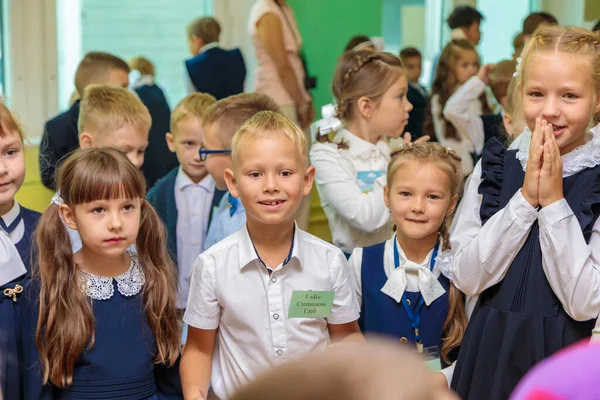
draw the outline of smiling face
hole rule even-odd
[[[404,237],[412,240],[425,239],[436,237],[444,219],[451,214],[457,204],[457,196],[452,194],[452,183],[449,175],[434,163],[426,160],[418,160],[413,158],[402,162],[395,171],[391,185],[385,187],[384,200],[390,211],[397,228],[397,234],[400,239]]]
[[[558,146],[563,155],[582,145],[585,144],[585,134],[589,124],[596,112],[600,111],[600,104],[592,75],[591,64],[587,58],[560,52],[543,52],[532,57],[523,75],[523,106],[524,114],[527,125],[532,132],[535,128],[535,121],[538,117],[547,120],[553,127]]]
[[[227,168],[225,176],[230,193],[235,197],[240,198],[244,206],[249,223],[272,226],[292,221],[303,197],[310,193],[314,176],[314,167],[309,167],[295,144],[288,137],[273,135],[269,137],[265,137],[249,139],[242,139],[243,143],[238,143],[233,170]]]
[[[0,216],[3,215],[12,208],[15,195],[23,183],[25,176],[25,161],[23,141],[17,131],[9,131],[4,134],[4,136],[0,136]]]

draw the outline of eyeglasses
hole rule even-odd
[[[210,154],[230,154],[232,150],[208,150],[203,147],[205,146],[201,146],[199,150],[199,154],[201,162],[202,161],[206,161],[206,160]]]

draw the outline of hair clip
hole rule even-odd
[[[445,148],[445,155],[448,156],[450,154],[451,148],[447,146]]]

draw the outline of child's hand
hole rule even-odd
[[[478,78],[487,85],[491,84],[490,83],[490,79],[489,76],[491,72],[495,65],[493,64],[486,64],[480,68],[478,75]]]
[[[405,132],[403,135],[403,139],[405,144],[412,142],[412,138],[410,133],[409,132]],[[427,135],[424,135],[415,141],[414,143],[424,143],[429,141],[430,139],[431,138]]]
[[[545,207],[564,198],[563,189],[563,166],[559,148],[557,144],[552,125],[548,124],[544,130],[544,140],[543,163],[540,173],[539,198],[539,202],[542,207]]]
[[[537,118],[535,129],[532,135],[529,151],[529,157],[526,168],[524,181],[522,189],[522,196],[534,207],[538,207],[539,203],[539,188],[540,176],[542,165],[542,158],[544,151],[544,131],[547,125],[547,121]]]

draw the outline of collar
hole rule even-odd
[[[463,30],[463,29],[459,27],[451,30],[450,35],[452,40],[456,40],[467,39],[466,35]]]
[[[339,142],[341,140],[348,144],[348,150],[345,150],[350,154],[355,155],[359,157],[367,159],[374,155],[382,155],[388,162],[390,158],[390,149],[387,143],[381,138],[375,145],[355,135],[343,127],[336,136],[335,142]]]
[[[239,268],[241,270],[247,266],[253,264],[254,261],[258,261],[262,268],[262,264],[247,230],[247,224],[245,224],[237,233],[238,237],[237,238],[239,253]],[[277,267],[273,270],[277,270],[284,265],[290,264],[295,259],[298,261],[296,262],[302,269],[302,264],[299,259],[300,249],[299,251],[300,242],[299,237],[300,231],[296,224],[294,226],[294,233],[292,245],[290,249],[290,252],[286,258],[287,262]]]
[[[131,89],[135,89],[139,88],[143,86],[152,86],[155,84],[154,81],[154,77],[151,75],[147,75],[135,76],[132,71],[130,75],[130,79],[133,81],[131,85]]]
[[[595,125],[586,135],[586,143],[561,157],[563,162],[563,177],[568,177],[576,174],[585,169],[594,167],[600,164],[600,125]],[[509,149],[517,149],[516,157],[520,162],[524,171],[525,171],[528,160],[532,132],[526,127],[519,137],[513,142]]]
[[[13,205],[11,209],[5,214],[0,217],[4,222],[7,226],[13,223],[18,216],[19,216],[21,207],[20,207],[19,203],[15,200],[13,200]]]
[[[211,49],[215,48],[220,47],[219,42],[215,41],[207,44],[204,46],[199,50],[198,55],[203,53]]]
[[[189,177],[183,170],[180,165],[176,178],[175,185],[178,191],[182,191],[189,186],[201,187],[208,192],[213,192],[216,186],[215,182],[209,174],[199,182],[197,184],[192,181]]]

